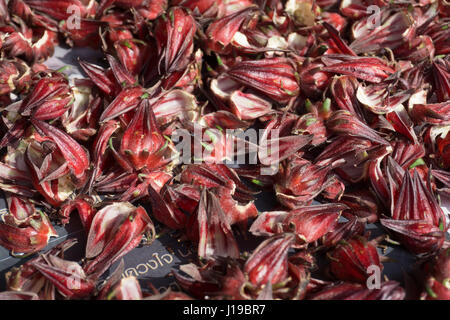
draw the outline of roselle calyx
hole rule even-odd
[[[375,266],[382,270],[382,265],[376,248],[376,244],[363,237],[357,237],[346,241],[340,242],[335,249],[328,253],[327,256],[330,262],[330,270],[333,275],[340,280],[360,283],[365,284],[371,274],[368,271],[368,267]]]

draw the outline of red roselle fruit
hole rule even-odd
[[[285,234],[271,237],[260,244],[249,258],[244,266],[244,270],[248,275],[250,282],[256,285],[261,285],[269,282],[273,284],[280,282],[287,277],[288,258],[288,252],[294,240],[294,234]]]
[[[346,241],[344,240],[339,243],[336,248],[327,254],[327,256],[330,262],[330,271],[337,279],[351,282],[366,283],[367,279],[372,273],[369,269],[369,267],[377,267],[382,271],[382,267],[375,243],[369,241],[363,237],[357,237]]]
[[[428,273],[425,282],[424,287],[424,291],[421,296],[421,299],[430,300],[449,300],[450,298],[450,249],[449,248],[443,250],[437,255],[432,259],[428,261],[425,269],[428,269]]]
[[[44,299],[166,300],[179,299],[351,299],[355,300],[448,299],[448,213],[441,208],[450,194],[450,54],[449,1],[314,0],[170,0],[0,0],[0,193],[4,195],[6,208],[0,208],[0,245],[16,256],[37,255],[6,273],[7,287],[0,298],[27,300]],[[149,281],[121,275],[130,271],[123,261],[105,282],[103,278],[113,264],[140,245],[150,245],[157,237],[155,229],[175,236],[193,251],[191,263],[171,266],[178,288],[161,292]],[[383,246],[398,241],[398,250],[405,249],[422,261],[423,277],[402,287],[385,269],[388,278],[377,290],[365,287],[374,267],[384,269],[377,248]],[[66,260],[63,253],[75,243],[72,238],[49,250],[45,249],[57,235],[54,225],[71,225],[77,213],[85,231],[79,262]],[[77,66],[83,75],[64,68],[52,70],[54,48],[69,45],[77,55],[79,48],[88,47],[105,58],[80,58]],[[369,230],[379,221],[382,234],[373,239]]]

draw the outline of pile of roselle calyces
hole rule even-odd
[[[447,238],[449,223],[440,199],[450,196],[450,3],[446,0],[104,0],[0,0],[0,185],[8,207],[0,222],[0,244],[15,256],[34,256],[6,274],[6,291],[0,294],[0,299],[246,299],[367,300],[450,299],[450,246]],[[122,278],[123,262],[105,279],[101,277],[134,248],[151,244],[158,237],[154,223],[176,232],[196,253],[195,260],[172,271],[180,290],[171,289],[160,294],[153,286],[146,288],[134,277]],[[89,47],[105,53],[101,64],[78,60],[85,78],[69,79],[62,70],[49,70],[45,63],[57,47]],[[412,253],[419,275],[408,275],[409,282],[398,282],[382,275],[377,286],[373,275],[389,261],[383,250],[389,243]],[[49,239],[58,236],[53,226],[67,224],[73,215],[79,215],[87,238],[84,256],[79,262],[66,260],[63,253],[77,242],[71,238],[48,250]],[[258,130],[257,161],[231,166],[224,163],[239,154],[250,154],[250,141],[238,150],[231,145],[239,139],[228,135],[229,129]],[[201,159],[178,147],[173,134],[182,130],[192,135],[192,149],[200,139]],[[271,193],[276,200],[271,211],[261,212],[254,200]],[[254,250],[241,250],[238,236],[257,238]],[[277,147],[277,158],[269,157],[262,144]],[[375,223],[384,233],[374,236],[367,226]]]

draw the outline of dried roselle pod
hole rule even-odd
[[[414,170],[414,175],[412,179],[408,170],[405,172],[401,188],[397,194],[393,194],[391,204],[391,213],[392,219],[381,219],[381,223],[387,228],[393,231],[399,238],[402,243],[411,251],[416,254],[429,253],[440,249],[445,241],[445,233],[447,229],[445,215],[443,211],[439,206],[435,198],[419,176],[416,170]]]
[[[221,207],[225,214],[228,219],[230,226],[238,223],[246,225],[248,219],[256,217],[258,215],[258,211],[253,201],[251,201],[244,205],[233,199],[233,195],[235,191],[233,190],[232,183],[230,183],[231,186],[227,188],[219,187],[216,192],[216,196],[218,197]]]
[[[377,221],[379,217],[379,213],[378,204],[374,195],[370,190],[359,190],[347,192],[343,195],[340,201],[348,206],[351,210],[352,215],[356,216],[359,220],[368,221],[369,223],[373,223]]]
[[[193,214],[198,205],[200,198],[201,193],[199,187],[187,184],[173,185],[167,184],[162,187],[161,193],[167,204],[173,208],[189,214]]]
[[[360,19],[368,14],[367,8],[371,5],[374,4],[379,6],[382,7],[386,4],[384,0],[353,0],[346,2],[342,2],[339,7],[340,13],[347,17],[355,19]]]
[[[153,20],[162,15],[167,8],[168,4],[168,0],[145,0],[147,1],[142,1],[140,6],[137,7],[137,12],[143,17],[149,20]],[[121,3],[125,1],[120,1]]]
[[[153,183],[152,182],[152,177],[147,176],[143,174],[139,176],[139,180],[135,185],[131,186],[123,193],[122,193],[118,199],[118,201],[127,202],[134,202],[148,196],[148,186]],[[163,186],[164,184],[167,181],[163,181]],[[172,177],[170,176],[169,176],[168,180]],[[158,191],[158,193],[160,189],[159,187]],[[152,186],[155,188],[157,187]]]
[[[258,157],[261,163],[265,166],[270,166],[277,165],[282,161],[296,154],[302,148],[308,145],[314,138],[312,135],[292,135],[292,131],[295,124],[296,116],[290,120],[287,120],[287,116],[274,119],[267,124],[262,135],[260,136],[258,152]]]
[[[428,36],[419,36],[415,38],[409,43],[406,43],[401,46],[396,48],[394,52],[399,58],[411,61],[417,63],[424,60],[429,58],[433,59],[435,54],[435,49],[432,38]]]
[[[321,195],[323,198],[334,201],[339,201],[344,193],[345,191],[345,185],[343,181],[340,180],[338,176],[334,175],[335,176],[331,176],[330,180],[328,180],[324,189]]]
[[[429,261],[427,264],[431,270],[428,273],[428,275],[424,285],[425,286],[424,291],[421,296],[422,300],[450,300],[450,287],[449,283],[450,279],[450,249],[447,248],[443,250]]]
[[[104,299],[109,300],[141,300],[143,297],[140,285],[138,281],[135,277],[127,277],[121,279],[111,290]]]
[[[305,299],[312,300],[404,300],[405,296],[405,291],[397,281],[389,281],[387,282],[383,282],[380,289],[368,289],[366,285],[354,283],[342,282],[337,283],[326,286],[318,292],[308,295]]]
[[[386,118],[396,131],[409,139],[414,143],[418,140],[414,130],[414,124],[405,108],[402,104],[398,104],[393,111],[386,114]]]
[[[437,99],[438,97],[438,102],[444,102],[450,100],[450,83],[449,76],[450,70],[449,72],[450,61],[438,58],[433,61],[432,67],[432,71],[434,87],[436,91]]]
[[[409,168],[420,159],[425,156],[425,150],[423,146],[419,144],[412,144],[402,139],[391,142],[393,149],[392,158],[404,169]]]
[[[431,37],[436,51],[436,55],[446,55],[450,53],[449,44],[450,42],[449,37],[450,31],[449,33],[448,27],[449,21],[448,17],[445,19],[441,19],[430,25],[427,25],[426,28],[427,30],[425,31],[426,35]],[[448,2],[444,0],[441,3],[447,2],[447,9],[449,5]]]
[[[92,6],[94,5],[91,0],[88,1],[84,0],[66,0],[60,1],[56,4],[49,0],[24,0],[25,3],[33,9],[37,11],[45,14],[54,19],[59,21],[68,19],[72,12],[68,7],[75,6],[77,10],[81,15],[82,17],[86,17],[94,12]]]
[[[53,255],[46,255],[45,261],[35,261],[31,263],[31,266],[38,270],[46,279],[52,283],[55,287],[64,297],[69,299],[86,297],[90,295],[95,288],[95,284],[93,280],[88,278],[82,268],[77,262],[65,260]]]
[[[124,87],[131,87],[135,85],[136,81],[135,76],[134,78],[133,74],[127,67],[126,61],[124,61],[123,57],[119,52],[117,53],[121,62],[120,62],[114,57],[108,54],[106,56],[107,59],[111,68],[111,71],[119,84],[120,84]]]
[[[386,196],[386,200],[387,206],[391,205],[398,194],[403,184],[403,180],[405,176],[405,171],[390,155],[387,159],[387,162],[385,172],[387,181],[389,186],[388,193]]]
[[[333,113],[326,123],[328,129],[338,134],[344,134],[344,135],[366,139],[374,143],[385,145],[389,143],[384,139],[374,130],[369,127],[356,117],[349,112],[344,110],[340,110]]]
[[[389,87],[384,84],[375,84],[366,86],[360,85],[357,91],[356,96],[359,102],[372,112],[376,114],[384,114],[389,113],[396,110],[397,106],[409,99],[414,91],[413,89],[408,90],[399,92],[391,96]]]
[[[176,90],[171,90],[161,96],[152,106],[153,112],[156,118],[157,123],[159,126],[163,126],[177,120],[182,121],[193,121],[198,117],[199,109],[195,97],[191,94],[185,91],[174,89]]]
[[[121,90],[121,84],[117,82],[112,70],[105,70],[102,68],[93,64],[88,63],[84,61],[79,61],[80,66],[83,70],[97,87],[107,95],[116,96]]]
[[[295,208],[299,206],[310,204],[314,198],[318,196],[322,191],[331,184],[333,179],[329,174],[332,166],[317,166],[306,160],[300,158],[287,164],[286,167],[281,169],[277,183],[275,185],[275,190],[278,200],[284,205],[290,208]]]
[[[259,286],[268,283],[274,284],[282,282],[287,277],[288,271],[288,252],[294,241],[294,235],[289,233],[276,235],[262,242],[253,252],[246,262],[244,268],[244,272],[252,284]]]
[[[165,150],[166,140],[162,135],[156,123],[155,117],[149,103],[148,99],[144,99],[140,103],[133,118],[124,133],[121,142],[120,152],[131,162],[136,170],[141,170],[144,166],[152,169],[158,166],[161,162],[163,154]]]
[[[173,198],[176,197],[172,191],[171,187],[166,185],[162,191],[162,195],[151,186],[148,187],[148,200],[150,203],[155,219],[172,229],[183,229],[186,225],[188,217],[186,213],[193,214],[195,209],[197,206],[200,199],[200,193],[198,190],[189,193],[189,198],[184,201],[184,199],[178,200]],[[191,195],[194,199],[192,201]],[[190,212],[187,210],[193,210]]]
[[[221,163],[232,160],[236,156],[245,156],[249,151],[251,146],[255,153],[257,149],[257,145],[254,143],[246,141],[242,136],[235,135],[220,128],[213,128],[199,127],[197,124],[197,129],[195,129],[193,137],[194,142],[192,148],[194,156],[194,161],[197,162],[201,161],[207,163]],[[237,145],[242,146],[237,149],[233,147]],[[197,134],[198,131],[201,134]]]
[[[219,298],[223,299],[238,300],[242,300],[248,297],[246,295],[244,292],[244,288],[246,281],[244,273],[240,265],[233,260],[229,259],[224,259],[218,263],[223,264],[218,266],[223,270],[221,275],[219,276],[221,288],[215,295]]]
[[[154,226],[149,216],[143,207],[135,207],[129,203],[125,202],[116,202],[98,211],[93,220],[90,229],[86,246],[86,258],[89,259],[84,267],[84,271],[89,277],[96,278],[102,275],[112,264],[137,246],[141,241],[144,235],[147,235],[147,242],[150,243],[154,240],[155,234]]]
[[[148,54],[149,50],[148,45],[136,39],[127,39],[123,40],[119,40],[114,43],[114,47],[118,57],[125,69],[129,72],[134,76],[138,75],[143,68],[145,63],[145,60]],[[136,82],[133,78],[132,84]],[[122,84],[124,82],[120,81],[118,82]]]
[[[331,82],[330,87],[331,93],[335,102],[340,109],[349,111],[351,113],[356,115],[360,120],[364,120],[364,115],[360,104],[357,98],[356,94],[359,87],[358,81],[355,77],[349,76],[341,76],[337,77],[335,76]]]
[[[71,172],[78,180],[83,181],[86,177],[86,172],[89,167],[89,155],[85,149],[66,133],[42,121],[36,120],[31,120],[31,122],[41,136],[42,141],[46,141],[48,140],[54,142],[57,147],[66,161],[67,165]]]
[[[450,3],[447,1],[441,1],[443,2],[439,2],[439,10],[440,14],[441,14],[446,17],[449,17],[450,15],[448,10],[449,10]]]
[[[213,293],[219,291],[221,286],[216,277],[212,277],[210,273],[214,276],[216,275],[213,272],[208,272],[215,260],[211,260],[204,266],[200,270],[200,268],[193,264],[184,265],[180,266],[180,270],[185,274],[175,271],[173,273],[176,280],[179,285],[183,290],[187,292],[195,298],[202,299],[206,296],[211,292]]]
[[[10,19],[9,13],[6,1],[4,0],[0,0],[0,20],[1,18],[0,22],[5,23],[9,23]]]
[[[54,53],[54,47],[56,43],[57,35],[55,32],[41,28],[28,28],[20,18],[16,17],[20,26],[20,27],[14,28],[9,26],[2,29],[9,29],[2,32],[10,33],[2,45],[2,49],[7,52],[9,57],[24,57],[25,60],[29,62],[42,62]]]
[[[203,189],[199,202],[197,211],[189,217],[187,224],[189,238],[194,241],[198,241],[198,254],[201,258],[210,259],[217,256],[239,258],[239,249],[227,218],[220,205],[219,201],[215,195],[209,191]]]
[[[294,97],[298,96],[299,90],[299,86],[295,69],[290,61],[285,58],[266,58],[268,59],[243,61],[235,64],[225,73],[235,80],[244,85],[257,90],[272,99],[281,103],[286,103]]]
[[[436,125],[450,125],[450,101],[434,104],[414,104],[412,108],[413,109],[409,109],[409,113],[414,121],[417,123],[426,123]]]
[[[104,111],[100,117],[100,122],[105,122],[113,119],[131,110],[135,109],[143,98],[145,91],[142,87],[136,87],[134,88],[129,88],[122,90],[111,103]]]
[[[306,96],[319,97],[328,86],[331,78],[331,74],[327,72],[323,71],[324,65],[319,59],[313,60],[307,59],[302,65],[299,74],[300,82],[300,86],[301,92],[305,94]]]
[[[114,171],[107,174],[99,177],[97,181],[93,186],[96,191],[102,193],[122,193],[124,192],[137,183],[138,179],[138,175],[135,171],[131,173],[127,172],[124,173],[121,169],[120,172]]]
[[[400,183],[397,178],[400,176],[403,176],[404,172],[403,168],[390,156],[388,154],[392,152],[392,147],[386,147],[384,151],[373,161],[369,165],[368,172],[368,176],[373,189],[379,200],[387,207],[390,205],[391,195],[396,193]],[[381,163],[385,164],[384,172],[381,168]],[[387,165],[385,160],[388,155]]]
[[[106,122],[102,125],[98,131],[97,135],[92,147],[93,161],[94,166],[92,174],[89,185],[89,190],[91,193],[94,182],[101,176],[104,169],[105,157],[105,153],[108,147],[109,142],[112,135],[120,128],[119,122],[112,120]]]
[[[325,125],[321,118],[313,113],[307,113],[298,119],[298,121],[293,130],[293,133],[299,134],[303,134],[312,135],[313,138],[310,145],[317,146],[327,141],[327,133]]]
[[[282,232],[283,228],[283,222],[286,218],[289,212],[286,211],[270,211],[266,212],[263,212],[259,214],[257,218],[250,227],[249,232],[256,236],[271,236]]]
[[[28,170],[26,165],[24,162],[20,162],[23,158],[17,162],[11,161],[6,157],[5,163],[0,162],[0,180],[17,183],[23,185],[30,185],[30,178]],[[13,150],[10,154],[14,154]],[[22,165],[25,164],[25,166]]]
[[[416,254],[424,254],[438,250],[443,246],[445,239],[445,232],[439,228],[424,220],[400,220],[380,219],[381,224],[390,230],[392,230],[406,248]]]
[[[191,10],[195,15],[198,15],[204,18],[213,18],[217,16],[219,8],[222,4],[222,0],[217,1],[211,0],[176,0],[171,2],[172,4],[187,8]]]
[[[249,0],[228,0],[224,2],[222,2],[222,4],[219,8],[219,12],[218,17],[220,17],[227,16],[251,6],[255,4],[251,1]]]
[[[96,213],[96,209],[94,209],[92,204],[92,200],[88,198],[85,199],[81,198],[69,201],[60,207],[59,214],[61,216],[61,220],[63,224],[67,224],[69,221],[71,213],[75,210],[79,213],[80,219],[85,230],[89,232],[92,221]]]
[[[164,61],[163,67],[165,73],[172,73],[172,72],[185,69],[188,64],[193,51],[193,38],[197,28],[194,18],[181,7],[175,7],[170,9],[167,15],[167,18],[161,18],[158,20],[156,36],[159,51],[162,61]]]
[[[19,17],[29,25],[33,26],[42,27],[55,32],[58,31],[58,24],[56,20],[46,15],[40,14],[32,10],[29,5],[28,5],[22,0],[12,0],[8,2],[8,6],[10,13]]]
[[[173,272],[177,282],[182,289],[190,294],[195,298],[200,299],[204,299],[209,296],[218,299],[239,300],[248,299],[248,297],[244,292],[244,287],[246,284],[246,279],[239,265],[235,260],[228,258],[222,258],[218,257],[217,260],[209,260],[203,267],[199,267],[193,264],[182,265],[179,272]]]
[[[216,100],[226,102],[230,98],[231,94],[238,90],[243,90],[243,85],[232,79],[226,75],[220,75],[210,81],[210,89],[216,99]]]
[[[35,206],[26,198],[17,196],[12,194],[6,193],[6,199],[8,206],[8,212],[9,214],[3,217],[4,222],[9,224],[18,226],[23,223],[27,223],[30,217],[35,214]]]
[[[378,58],[373,58],[359,57],[344,55],[329,55],[321,57],[325,65],[321,70],[325,72],[335,73],[352,76],[372,83],[379,83],[386,79],[396,72],[382,60]]]
[[[202,85],[201,72],[203,60],[203,53],[199,48],[194,54],[194,58],[189,63],[185,70],[177,71],[170,74],[162,80],[162,87],[167,90],[175,87],[183,89],[187,92],[192,93],[197,85]]]
[[[211,164],[205,163],[200,165],[188,165],[183,171],[180,178],[181,182],[188,184],[192,184],[196,186],[201,186],[207,188],[230,187],[229,182],[233,181],[234,196],[238,201],[242,202],[254,200],[253,196],[254,192],[245,185],[234,170],[223,164]]]
[[[50,237],[54,237],[58,236],[50,222],[46,214],[41,211],[37,211],[31,216],[29,218],[26,223],[23,223],[19,226],[8,224],[4,222],[0,223],[0,245],[12,251],[13,254],[25,254],[37,252],[47,246]]]
[[[437,153],[439,157],[441,162],[439,164],[441,168],[448,169],[450,168],[450,135],[448,134],[446,135],[442,134],[436,138],[436,145]],[[446,127],[437,127],[437,129],[438,133],[440,130],[439,128],[444,128],[444,132],[447,130],[448,133],[448,125],[446,130]]]
[[[328,166],[331,161],[332,166],[335,167],[335,172],[339,174],[339,176],[345,180],[355,183],[365,178],[367,169],[365,168],[364,164],[369,158],[368,153],[373,147],[371,142],[365,139],[355,138],[344,136],[339,137],[325,148],[323,152],[316,158],[316,165],[322,166],[322,162],[326,163]]]
[[[42,62],[46,60],[53,55],[55,47],[58,41],[57,38],[57,33],[49,30],[35,29],[33,32],[33,40],[36,39],[36,41],[32,44],[32,48],[33,56],[35,62]]]
[[[230,97],[230,101],[231,109],[238,118],[242,120],[253,120],[265,115],[271,112],[272,108],[272,104],[264,99],[261,98],[253,94],[247,94],[237,89]]]
[[[86,141],[97,133],[97,125],[102,107],[102,101],[100,97],[94,98],[91,101],[89,98],[90,90],[82,92],[84,88],[74,87],[72,91],[74,95],[74,101],[70,108],[69,112],[68,112],[62,116],[62,123],[67,132],[68,133],[77,140]]]
[[[276,299],[291,300],[303,300],[307,292],[308,285],[311,278],[309,270],[315,267],[314,262],[309,259],[303,252],[298,252],[300,253],[289,257],[288,266],[288,276],[287,280],[274,286],[269,282],[264,285],[257,298],[257,299],[270,300]]]
[[[21,29],[11,26],[7,26],[0,29],[1,32],[10,35],[2,42],[2,51],[7,52],[8,57],[23,57],[27,61],[33,61],[33,51],[31,46],[33,33],[31,29],[28,29],[23,21],[21,21]]]
[[[38,81],[31,92],[24,100],[22,103],[19,111],[22,116],[32,116],[34,120],[39,120],[43,121],[56,119],[63,115],[67,110],[70,104],[74,98],[70,88],[66,79],[59,75],[49,78],[44,78]]]
[[[230,49],[229,47],[238,31],[244,26],[251,20],[257,16],[257,8],[254,6],[244,8],[241,10],[225,16],[215,21],[209,25],[206,31],[206,34],[208,38],[208,48],[219,53],[226,53]]]
[[[143,170],[143,173],[139,175],[140,180],[141,179],[147,179],[150,186],[151,185],[156,192],[161,192],[162,188],[170,181],[172,180],[173,176],[173,175],[170,171],[158,170]]]
[[[0,95],[4,95],[9,93],[15,90],[16,88],[15,84],[15,80],[19,77],[19,71],[15,65],[15,64],[6,60],[2,59],[0,62]]]
[[[322,25],[323,25],[328,32],[330,38],[328,42],[335,53],[342,54],[346,54],[356,56],[356,54],[345,42],[341,37],[338,30],[333,26],[325,21],[327,20],[325,19]],[[342,17],[336,14],[334,16],[339,18],[345,21]],[[323,14],[321,18],[324,18]],[[340,29],[343,30],[342,26]],[[329,16],[328,16],[329,19],[331,17]],[[324,17],[326,18],[327,16]]]
[[[60,205],[75,191],[76,187],[69,174],[69,168],[62,155],[56,150],[46,155],[46,151],[43,145],[36,142],[33,142],[28,145],[26,153],[26,162],[31,176],[31,180],[35,189],[46,199],[48,203],[56,207]]]
[[[5,274],[6,284],[7,290],[18,292],[32,292],[38,295],[40,299],[47,300],[55,300],[55,288],[32,264],[36,262],[45,263],[44,257],[51,255],[63,258],[65,251],[78,242],[74,239],[70,239],[65,241],[64,241],[51,249],[47,252],[32,259],[18,267],[13,268]]]
[[[368,267],[375,266],[382,270],[383,267],[380,261],[376,246],[376,242],[370,241],[364,237],[356,237],[349,240],[342,240],[335,249],[334,249],[326,254],[330,262],[330,271],[336,278],[340,280],[365,284],[370,276],[372,274],[368,271]]]
[[[294,32],[288,35],[287,40],[288,44],[288,48],[289,48],[295,51],[299,56],[303,56],[306,55],[313,45],[315,41],[315,36],[312,34],[307,35],[309,36],[304,36],[298,33]]]
[[[377,52],[383,48],[389,48],[393,50],[400,46],[403,41],[407,40],[408,34],[413,23],[412,19],[406,12],[400,11],[395,13],[385,20],[382,25],[376,28],[372,28],[367,34],[358,37],[351,43],[350,47],[358,54],[372,52]]]
[[[450,195],[450,173],[446,171],[442,170],[431,170],[431,173],[434,178],[442,183],[444,187],[438,190],[439,193]]]
[[[392,213],[392,218],[395,220],[424,220],[430,222],[430,224],[446,229],[446,219],[443,211],[440,207],[436,199],[428,188],[419,176],[417,171],[415,169],[412,179],[409,171],[406,171],[404,176],[401,188],[399,192],[393,200]]]
[[[6,291],[4,292],[0,292],[0,300],[21,300],[25,301],[32,300],[39,300],[39,298],[35,293],[31,292],[20,292],[10,291]]]
[[[412,68],[407,68],[406,70],[402,71],[401,76],[405,81],[402,81],[403,85],[404,85],[406,90],[422,87],[424,82],[424,68],[425,64],[422,63],[411,67]]]
[[[350,239],[359,236],[363,236],[365,229],[365,223],[360,221],[357,217],[351,217],[348,221],[344,222],[340,222],[335,225],[332,229],[321,238],[321,244],[327,248],[335,248],[341,241],[345,241],[346,239]],[[350,218],[347,216],[346,214],[346,218]]]
[[[297,243],[300,245],[311,243],[319,239],[331,230],[336,224],[342,212],[348,208],[346,205],[337,203],[332,204],[315,205],[300,207],[289,212],[282,223],[283,229],[287,232],[292,232],[296,235]]]
[[[240,120],[237,116],[230,112],[223,110],[215,112],[209,113],[201,117],[199,121],[201,125],[211,128],[242,129],[244,130],[250,126],[250,122]]]

